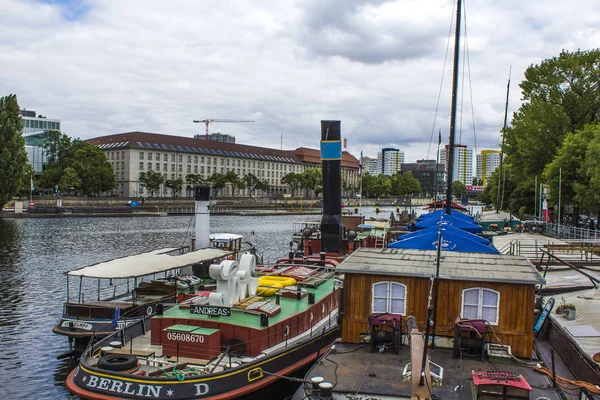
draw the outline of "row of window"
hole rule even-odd
[[[55,121],[41,120],[32,120],[24,118],[22,119],[24,127],[25,128],[45,130],[60,130],[60,122]]]
[[[274,170],[288,171],[288,166],[290,171],[299,171],[301,167],[297,166],[284,164],[282,165],[276,163],[264,162],[258,161],[258,167],[262,168],[266,166],[267,169]],[[249,167],[256,168],[257,162],[253,161],[240,160],[221,158],[221,166],[236,166],[237,161],[237,167]],[[146,160],[151,161],[153,160],[160,161],[161,153],[143,152],[139,152],[139,160]],[[191,165],[193,156],[193,164],[205,163],[205,156],[195,156],[187,155],[187,163]],[[163,154],[163,161],[166,162],[169,160],[169,154]],[[217,165],[219,160],[215,157],[212,157],[212,164]],[[175,162],[176,156],[175,154],[170,154],[170,158],[171,162]],[[183,163],[183,155],[177,155],[178,162]],[[206,157],[206,164],[211,165],[211,157]],[[119,158],[119,152],[116,152],[118,161]],[[111,160],[114,155],[111,152]],[[122,156],[124,159],[124,151]]]
[[[482,319],[486,320],[493,325],[497,325],[500,295],[497,291],[485,288],[469,288],[462,291],[461,312],[461,318],[472,319]],[[384,281],[372,284],[372,313],[390,313],[406,315],[406,285],[395,282]]]
[[[275,171],[266,171],[266,178],[281,178],[285,175],[283,172]],[[197,173],[204,174],[205,170],[205,166],[200,166],[194,165],[193,169],[193,173]],[[265,177],[265,171],[252,171],[248,170],[248,173],[252,173],[259,177]],[[240,170],[238,167],[237,174],[242,176],[246,176],[246,169]],[[150,171],[153,170],[153,164],[149,161],[146,166],[146,170]],[[154,167],[154,171],[161,171],[161,163],[156,163]],[[162,164],[162,171],[167,172],[168,170],[168,164]],[[144,162],[139,162],[139,170],[144,171]],[[192,165],[187,165],[187,172],[188,174],[192,173]],[[180,164],[177,165],[178,172],[183,172],[183,166]],[[206,173],[211,174],[211,166],[206,166]],[[175,171],[176,167],[175,163],[171,165],[170,171]],[[225,168],[221,166],[220,173],[226,173]],[[117,161],[116,165],[116,169],[119,169],[119,164]],[[214,168],[213,172],[218,172],[217,167]],[[124,162],[121,162],[124,170]],[[227,172],[230,170],[228,167]],[[115,168],[114,164],[112,168]]]

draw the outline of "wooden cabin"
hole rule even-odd
[[[490,342],[498,342],[494,334],[498,336],[504,345],[511,346],[512,354],[519,357],[531,357],[532,353],[534,318],[534,287],[544,281],[533,266],[525,257],[508,255],[454,252],[442,251],[440,263],[436,335],[436,343],[450,343],[454,335],[456,318],[487,319],[493,331],[487,335]],[[432,277],[436,270],[436,251],[429,250],[360,248],[341,263],[337,270],[344,274],[344,286],[342,312],[342,342],[359,343],[364,334],[369,332],[368,317],[374,313],[396,313],[405,316],[414,315],[420,328],[424,330]]]

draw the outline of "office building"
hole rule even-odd
[[[282,177],[291,172],[300,173],[309,168],[321,167],[320,151],[315,149],[301,148],[294,150],[280,150],[240,144],[235,144],[191,138],[144,132],[129,132],[91,139],[87,141],[103,151],[115,174],[116,186],[113,194],[128,197],[148,196],[138,179],[142,172],[156,171],[162,173],[166,180],[185,179],[188,174],[197,174],[206,180],[214,173],[226,173],[233,170],[241,178],[251,173],[262,180],[266,180],[270,187],[265,193],[251,193],[256,196],[276,194],[287,195],[292,194],[289,186],[281,182]],[[349,185],[358,187],[358,160],[347,152],[343,152],[342,161],[342,179]],[[244,197],[252,195],[248,189],[235,190],[229,185],[219,193],[219,197],[239,196]],[[180,196],[193,197],[193,188],[185,183],[180,190]],[[174,194],[164,186],[159,190],[158,197],[170,197]]]
[[[417,160],[417,163],[405,163],[401,165],[401,173],[409,172],[420,182],[423,194],[433,196],[437,194],[445,192],[445,165],[440,163],[436,163],[436,160]]]
[[[41,174],[46,163],[46,156],[43,148],[47,138],[47,131],[61,131],[61,124],[60,120],[46,118],[41,116],[37,117],[35,111],[23,109],[19,111],[21,117],[23,128],[23,136],[25,140],[26,150],[28,157],[28,161],[32,166],[37,175]]]

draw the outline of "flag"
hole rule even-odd
[[[30,177],[30,187],[31,191],[35,190],[33,179],[34,178]]]
[[[438,147],[441,143],[441,129],[439,130],[438,141]]]
[[[361,150],[361,153],[359,161],[358,176],[361,176],[362,172],[363,164],[363,153]]]
[[[118,327],[118,321],[120,317],[120,308],[116,307],[114,311],[112,322],[112,325],[114,329],[117,329]]]
[[[344,138],[343,147],[345,149],[347,149],[347,140],[348,139]]]

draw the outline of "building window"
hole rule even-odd
[[[121,172],[121,180],[124,180],[124,172]]]
[[[194,163],[197,164],[198,162],[198,156],[194,156]]]
[[[146,159],[151,160],[152,160],[152,153],[149,152],[148,154],[148,158]]]
[[[152,163],[148,162],[147,164],[147,168],[149,171],[152,170]]]
[[[171,154],[171,162],[175,162],[175,154]]]
[[[500,293],[494,290],[483,288],[470,288],[462,291],[462,300],[461,317],[468,319],[483,319],[494,325],[498,324],[498,316]]]
[[[225,165],[225,159],[222,158],[221,161],[221,165]],[[216,162],[215,163],[216,165]]]
[[[196,165],[194,165],[194,173],[198,173],[198,166]]]
[[[116,159],[119,160],[120,158],[120,156],[119,152],[116,152]]]
[[[191,163],[191,157],[189,154],[187,157],[187,162],[190,163]]]
[[[121,169],[125,169],[125,164],[123,160],[121,163]]]
[[[175,179],[175,175],[173,172],[171,175],[171,179],[174,180]]]
[[[201,166],[200,169],[200,173],[202,173],[203,175],[204,171],[204,166]]]
[[[390,313],[406,315],[406,286],[400,283],[385,281],[372,284],[372,312],[377,313]]]
[[[119,162],[116,162],[116,168],[117,170],[121,168],[118,167],[120,167]]]
[[[188,174],[191,173],[191,165],[187,165],[187,172]]]
[[[226,165],[229,166],[230,165],[230,161],[228,158],[227,161]]]
[[[111,160],[114,160],[114,154],[115,153],[111,152]]]
[[[178,160],[180,163],[184,161],[183,160],[182,155],[179,155],[178,158]]]
[[[201,157],[200,160],[201,163],[204,163],[204,157]]]
[[[171,164],[171,170],[174,171],[175,169],[175,164]]]
[[[163,171],[168,171],[168,164],[164,163],[163,166]]]
[[[168,162],[168,154],[164,154],[163,159],[164,162]]]
[[[144,164],[145,163],[141,162],[139,164],[139,169],[142,170],[144,169]]]
[[[160,163],[156,163],[156,171],[160,171]]]
[[[207,173],[210,174],[211,172],[211,168],[209,165],[207,168]]]
[[[245,166],[246,168],[246,161],[244,160],[242,164],[244,168]]]
[[[178,166],[178,172],[182,172],[182,166],[180,163]]]
[[[217,165],[217,159],[215,156],[213,159],[213,165]]]

